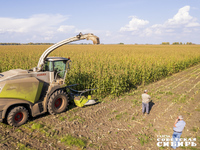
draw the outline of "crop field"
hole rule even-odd
[[[69,84],[80,83],[80,89],[99,87],[93,94],[100,95],[104,97],[111,94],[118,96],[123,93],[137,87],[139,85],[143,85],[160,80],[165,77],[178,72],[196,64],[200,62],[200,45],[194,45],[188,46],[184,45],[180,46],[148,45],[66,45],[56,50],[49,55],[54,56],[70,57],[72,61],[72,67],[66,79],[66,83]],[[29,69],[36,66],[41,55],[49,46],[20,45],[18,46],[0,46],[0,51],[1,55],[0,60],[0,73],[15,68]]]
[[[54,116],[47,113],[41,116],[35,118],[31,118],[26,124],[16,128],[0,122],[0,149],[5,150],[19,149],[34,150],[55,150],[59,149],[74,150],[84,149],[91,150],[149,150],[172,149],[169,147],[157,147],[157,138],[161,136],[172,136],[173,132],[173,124],[178,115],[182,115],[186,123],[186,127],[183,131],[182,138],[196,138],[196,146],[184,146],[176,149],[189,149],[196,150],[200,149],[200,103],[199,99],[200,95],[200,45],[181,45],[177,46],[173,45],[84,45],[66,45],[54,51],[51,56],[71,57],[72,63],[71,69],[66,80],[67,84],[81,83],[79,88],[89,88],[98,87],[98,90],[93,93],[97,98],[101,99],[99,103],[95,105],[81,108],[70,105],[67,111]],[[49,46],[21,45],[17,46],[0,46],[0,72],[16,68],[29,69],[36,66],[40,56]],[[142,115],[142,109],[141,94],[147,88],[152,98],[150,114]]]

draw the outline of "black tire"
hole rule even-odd
[[[50,97],[48,103],[48,112],[53,115],[60,113],[66,110],[68,105],[68,98],[66,93],[62,90],[58,90],[54,92]]]
[[[7,119],[7,121],[9,125],[17,127],[22,125],[23,124],[27,122],[29,116],[29,112],[28,111],[25,107],[21,106],[17,106],[13,108],[12,108],[8,114]]]

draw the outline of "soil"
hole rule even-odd
[[[157,145],[157,139],[162,136],[167,137],[172,136],[173,132],[173,124],[178,115],[183,115],[186,125],[181,136],[183,138],[196,138],[196,146],[192,149],[200,149],[200,77],[200,65],[197,65],[188,69],[164,79],[145,86],[140,86],[135,90],[116,98],[110,97],[105,98],[99,103],[95,105],[82,108],[70,106],[70,108],[65,112],[54,116],[54,115],[45,114],[35,118],[31,118],[28,123],[17,128],[9,126],[4,123],[0,124],[0,150],[25,149],[48,150],[61,149],[67,149],[108,150],[124,150],[128,149],[141,150],[172,149],[169,147],[163,147],[159,148]],[[152,98],[150,105],[151,109],[149,114],[142,114],[141,95],[145,89],[148,89],[149,93],[148,93]],[[61,137],[66,137],[66,135],[70,135],[76,138],[86,141],[86,145],[82,148],[71,144],[66,144],[61,141]],[[41,125],[37,128],[34,128],[33,125]],[[182,147],[185,149],[189,149],[192,147]]]

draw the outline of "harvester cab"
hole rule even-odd
[[[67,71],[70,69],[70,62],[71,62],[70,58],[56,57],[47,57],[44,63],[43,70],[41,71],[48,72],[52,72],[52,74],[49,74],[53,77],[49,77],[53,80],[50,82],[60,82],[64,83]]]
[[[30,114],[33,117],[48,112],[54,115],[62,112],[66,110],[69,102],[69,97],[73,97],[76,105],[80,107],[87,105],[95,104],[96,102],[92,100],[90,95],[87,97],[83,97],[84,93],[88,92],[96,89],[87,89],[80,91],[78,91],[71,88],[78,84],[68,85],[65,84],[65,80],[66,74],[70,67],[71,58],[55,57],[47,57],[50,53],[59,47],[68,43],[85,39],[93,41],[93,44],[99,44],[99,38],[91,33],[85,34],[80,33],[80,34],[74,37],[64,40],[53,45],[46,50],[41,56],[38,63],[37,67],[29,70],[15,69],[0,73],[0,122],[6,120],[9,125],[15,126],[19,126],[25,123],[28,119]]]

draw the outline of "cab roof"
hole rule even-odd
[[[48,57],[47,56],[46,61],[64,61],[62,60],[68,61],[69,59],[70,58],[58,57]]]

